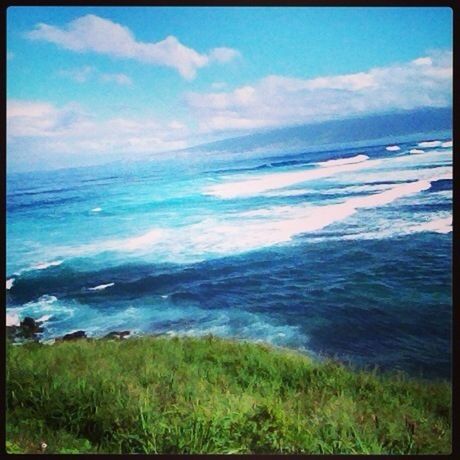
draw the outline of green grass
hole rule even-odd
[[[119,341],[95,340],[57,343],[53,345],[33,344],[7,347],[7,450],[12,453],[37,451],[42,440],[48,444],[47,453],[368,453],[376,454],[449,453],[451,449],[451,386],[446,382],[428,382],[410,379],[400,374],[386,375],[349,369],[333,361],[319,363],[299,354],[262,345],[221,340],[213,337],[187,338],[146,337]]]

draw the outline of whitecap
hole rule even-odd
[[[426,153],[422,150],[418,149],[411,149],[409,152],[409,153],[414,154],[419,154]]]
[[[438,140],[434,140],[436,141],[423,141],[418,143],[418,146],[424,148],[429,148],[438,147],[442,145],[442,142]]]
[[[253,210],[206,218],[197,223],[162,230],[155,228],[139,236],[87,245],[86,250],[102,251],[110,248],[115,251],[140,250],[142,255],[149,256],[154,251],[155,257],[159,257],[163,260],[185,262],[202,260],[223,255],[239,253],[288,242],[298,235],[321,230],[327,226],[345,219],[356,213],[362,208],[373,208],[391,203],[397,199],[429,189],[432,181],[452,178],[452,168],[440,167],[408,171],[416,177],[402,177],[403,180],[413,180],[404,183],[380,185],[376,184],[359,185],[363,191],[377,192],[361,196],[354,195],[338,201],[334,197],[334,202],[325,204],[314,204],[310,202],[287,206],[276,206],[266,209]],[[374,161],[370,160],[360,164],[336,166],[329,168],[319,168],[308,173],[360,167]],[[382,180],[382,171],[365,174],[363,179],[369,182]],[[401,168],[396,171],[396,175],[408,173]],[[346,193],[351,191],[348,186],[343,189]],[[397,180],[392,174],[388,179]],[[358,174],[350,174],[354,180]]]
[[[6,285],[6,290],[10,290],[14,283],[15,279],[16,278],[9,278],[8,280],[7,278]]]
[[[324,167],[338,166],[341,165],[352,164],[357,163],[368,160],[369,159],[368,155],[360,154],[353,157],[348,158],[336,159],[317,163],[317,166]]]
[[[299,172],[290,172],[270,174],[259,176],[249,179],[209,186],[204,189],[204,194],[226,199],[247,196],[256,195],[270,190],[284,188],[299,183],[322,178],[345,172],[354,171],[379,165],[381,160],[369,160],[356,163],[337,165],[324,168],[319,168],[297,171]]]
[[[446,234],[452,232],[452,217],[450,216],[446,218],[441,218],[433,220],[417,225],[414,229],[414,231],[426,231]]]
[[[124,251],[128,252],[147,249],[159,240],[163,233],[162,229],[155,228],[139,236],[117,239],[101,241],[74,247],[63,247],[59,248],[60,253],[71,256],[108,251]]]
[[[269,210],[270,218],[264,216],[257,220],[243,219],[239,218],[234,221],[219,221],[210,219],[201,223],[189,227],[187,233],[192,236],[190,241],[179,242],[182,248],[186,248],[187,252],[202,255],[242,252],[272,245],[288,242],[298,235],[321,230],[330,225],[345,219],[356,213],[361,208],[373,208],[389,204],[397,199],[429,189],[431,185],[430,180],[420,180],[414,182],[399,184],[379,193],[351,198],[339,203],[315,206],[307,205],[275,207]],[[176,238],[175,245],[179,244]]]
[[[92,212],[98,212],[102,211],[102,208],[98,207],[91,209]]]
[[[49,305],[54,304],[58,300],[56,296],[46,294],[39,297],[38,301],[34,302],[29,302],[24,306],[31,305],[39,304],[44,305]]]
[[[16,312],[8,313],[7,311],[6,316],[6,326],[19,326],[20,324],[20,319],[17,313]]]
[[[30,267],[30,269],[35,270],[40,270],[47,269],[47,268],[61,265],[63,262],[63,260],[55,260],[57,261],[45,262],[41,262],[37,264]]]
[[[163,234],[163,230],[156,228],[136,237],[129,238],[122,240],[118,240],[115,245],[114,249],[119,250],[127,251],[131,251],[144,248],[159,240]]]
[[[447,141],[442,143],[441,146],[441,147],[445,148],[449,148],[453,146],[453,144],[452,139],[451,141]]]
[[[39,322],[43,322],[42,323],[47,321],[54,315],[44,315],[40,317],[35,321]]]
[[[399,151],[400,149],[400,147],[396,145],[390,145],[392,146],[387,146],[386,149],[388,151]]]
[[[113,283],[104,284],[89,288],[88,289],[92,291],[96,291],[103,290],[109,287],[114,286],[115,283],[111,282]]]

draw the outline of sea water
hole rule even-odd
[[[114,330],[130,330],[133,334],[210,335],[265,342],[299,350],[319,358],[331,356],[359,366],[401,370],[428,377],[450,377],[451,358],[452,142],[442,138],[434,142],[397,142],[398,150],[384,145],[353,146],[327,151],[268,156],[260,155],[184,154],[147,161],[34,173],[7,174],[7,314],[11,319],[31,316],[44,322],[43,340],[81,329],[96,337]]]

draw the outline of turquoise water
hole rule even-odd
[[[7,188],[7,314],[11,320],[29,315],[44,322],[44,340],[80,329],[95,337],[117,329],[129,329],[135,333],[208,334],[264,341],[305,351],[318,356],[334,356],[358,365],[405,370],[430,377],[450,376],[452,208],[452,147],[445,138],[431,144],[399,143],[399,150],[384,145],[352,146],[335,151],[268,157],[178,155],[174,159],[25,174],[9,174]]]

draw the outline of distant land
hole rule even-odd
[[[385,143],[406,138],[407,141],[432,134],[436,135],[442,132],[449,137],[452,127],[452,108],[425,108],[414,110],[340,119],[297,126],[274,129],[243,136],[235,137],[204,144],[182,150],[181,152],[194,153],[228,152],[241,153],[250,153],[263,152],[272,153],[278,150],[283,153],[306,151],[320,147],[331,148],[361,141],[365,142],[380,140]]]
[[[356,117],[260,131],[250,134],[197,145],[189,148],[127,159],[115,159],[109,162],[97,163],[90,165],[76,165],[72,167],[51,167],[45,163],[42,168],[26,171],[8,171],[9,178],[24,174],[40,174],[49,170],[76,171],[88,171],[101,168],[116,171],[121,167],[129,170],[144,169],[147,163],[167,163],[173,160],[183,160],[189,163],[204,161],[221,161],[230,156],[238,160],[250,157],[259,158],[270,156],[327,151],[346,148],[363,148],[367,146],[397,142],[427,140],[442,137],[446,138],[452,136],[452,108],[425,108],[414,110]]]

